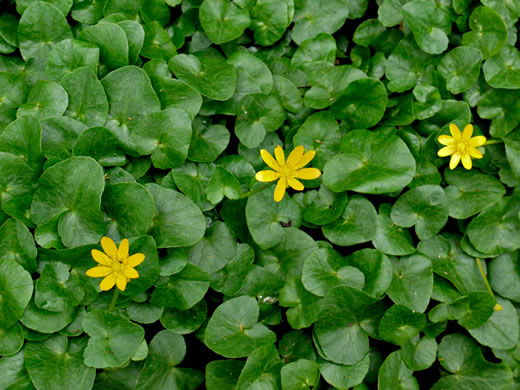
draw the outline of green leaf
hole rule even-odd
[[[154,184],[147,184],[146,187],[153,197],[155,204],[156,212],[152,226],[152,234],[156,240],[158,248],[167,248],[193,245],[203,237],[205,229],[206,223],[201,211],[192,201],[182,194],[170,189]]]
[[[408,340],[413,338],[419,334],[422,331],[426,324],[426,316],[422,313],[418,313],[405,306],[397,304],[387,310],[381,319],[378,331],[383,340],[401,346],[405,344]]]
[[[516,302],[520,301],[520,270],[517,266],[520,264],[518,258],[519,254],[520,253],[516,252],[503,254],[490,261],[488,271],[489,281],[493,290],[500,294],[502,296]]]
[[[272,344],[276,339],[275,334],[263,325],[258,323],[259,309],[257,301],[254,298],[243,296],[229,300],[217,307],[209,321],[204,334],[204,342],[213,351],[225,357],[232,358],[236,358],[248,356],[257,348],[266,344]]]
[[[514,129],[520,122],[520,91],[516,90],[495,89],[491,89],[479,102],[477,107],[479,116],[485,119],[492,119],[491,125],[489,131],[493,137],[504,137]]]
[[[27,97],[26,103],[19,107],[17,114],[17,118],[26,115],[34,115],[39,119],[45,119],[50,117],[63,115],[69,103],[67,93],[61,85],[52,81],[39,80],[30,91]]]
[[[473,292],[444,304],[440,304],[431,309],[428,314],[429,319],[434,322],[441,322],[449,320],[457,320],[459,324],[469,330],[479,327],[485,323],[493,313],[496,302],[495,298],[487,292]]]
[[[503,349],[512,349],[517,343],[519,327],[517,313],[513,305],[510,301],[497,297],[496,301],[502,306],[502,310],[493,312],[493,313],[484,324],[476,328],[471,328],[467,331],[481,344],[492,348]]]
[[[234,94],[237,81],[237,73],[234,67],[221,58],[203,54],[192,55],[180,54],[171,58],[168,64],[173,73],[180,79],[197,90],[203,95],[211,99],[222,101],[229,99]]]
[[[263,46],[270,46],[280,39],[284,34],[291,21],[294,10],[294,5],[292,2],[285,0],[281,1],[275,0],[257,0],[251,11],[252,22],[250,27],[254,32],[254,38],[257,43]]]
[[[82,34],[86,40],[99,47],[100,53],[100,62],[105,66],[107,70],[114,70],[129,65],[129,46],[127,37],[124,29],[117,24],[105,21],[104,21],[92,26],[87,26],[82,32]]]
[[[206,191],[207,197],[210,202],[214,204],[220,203],[225,196],[229,199],[238,199],[241,193],[240,182],[228,171],[224,168],[217,166],[208,184]]]
[[[467,234],[471,242],[479,252],[495,255],[516,250],[520,247],[520,238],[516,233],[520,227],[520,221],[517,214],[520,210],[520,201],[517,195],[507,198],[503,198],[495,204],[481,212],[478,216],[472,219],[467,229]]]
[[[420,254],[416,254],[406,257],[402,257],[399,261],[395,260],[392,261],[393,267],[393,276],[392,283],[387,292],[388,296],[397,304],[402,305],[415,312],[423,313],[426,309],[429,303],[433,287],[433,277],[432,264],[429,258]]]
[[[163,314],[165,308],[161,307],[155,306],[149,303],[142,303],[132,302],[126,309],[130,319],[141,324],[151,324],[159,320]]]
[[[505,193],[503,185],[493,176],[474,170],[469,171],[457,170],[450,170],[446,169],[444,173],[445,180],[450,185],[445,188],[446,197],[448,201],[450,217],[458,219],[464,219],[472,216],[494,204],[502,198]]]
[[[246,217],[249,230],[253,239],[261,248],[265,249],[273,247],[279,244],[283,239],[285,232],[284,225],[297,226],[301,225],[301,212],[298,206],[290,197],[286,196],[278,203],[274,202],[272,190],[265,190],[248,198],[246,208]]]
[[[490,363],[483,357],[481,349],[472,339],[465,335],[458,333],[448,335],[444,336],[439,345],[438,356],[442,366],[452,374],[443,377],[431,388],[436,390],[461,388],[460,386],[468,387],[473,387],[475,383],[490,388],[505,388],[513,386],[513,380],[512,373],[509,369],[502,365]]]
[[[106,121],[109,108],[107,98],[102,84],[98,80],[94,72],[89,68],[85,67],[81,67],[63,75],[60,82],[67,92],[69,97],[68,106],[64,114],[82,122],[91,127],[96,126],[102,126]]]
[[[238,103],[241,98],[246,95],[258,93],[268,94],[272,91],[273,85],[273,77],[271,71],[265,63],[254,55],[244,51],[237,51],[227,59],[227,63],[231,64],[236,68],[238,77],[237,80],[237,85],[233,99]]]
[[[0,328],[8,328],[12,326],[22,317],[25,308],[29,303],[33,290],[33,284],[31,276],[20,264],[12,260],[2,260],[0,263],[0,289],[2,292],[2,298],[0,301]]]
[[[103,127],[93,127],[86,130],[80,134],[73,148],[73,155],[78,156],[89,156],[93,158],[102,166],[123,166],[127,162],[125,154],[117,138],[107,129]]]
[[[314,37],[303,41],[295,52],[291,60],[291,66],[294,67],[299,68],[309,73],[309,77],[314,67],[327,69],[326,64],[333,65],[336,58],[337,45],[333,35],[322,33]],[[317,77],[313,75],[312,77]]]
[[[366,320],[375,312],[377,300],[359,289],[343,285],[332,288],[322,302],[320,315],[314,326],[314,340],[319,351],[328,360],[338,364],[352,365],[363,359],[369,350],[369,340],[364,328],[365,324],[370,326]]]
[[[324,380],[335,388],[342,390],[346,390],[361,383],[366,376],[369,370],[369,362],[370,364],[369,353],[365,357],[358,362],[351,365],[339,365],[322,359],[318,359],[319,369]]]
[[[95,309],[87,314],[82,323],[84,331],[90,336],[87,347],[84,352],[84,361],[87,366],[97,368],[118,367],[129,361],[130,359],[138,349],[144,337],[144,330],[138,325],[133,323],[117,314]]]
[[[484,6],[479,6],[474,9],[468,19],[468,23],[471,30],[465,33],[462,38],[462,44],[476,48],[482,52],[484,59],[488,59],[498,53],[502,48],[506,42],[508,34],[506,25],[500,15],[494,9]]]
[[[194,126],[188,152],[188,159],[197,162],[214,162],[220,154],[225,150],[229,143],[230,137],[230,133],[225,126],[216,124],[215,125],[205,126]]]
[[[320,368],[316,362],[310,360],[301,359],[284,365],[281,370],[281,381],[283,389],[290,390],[296,390],[309,389],[317,384],[320,374],[319,370]]]
[[[0,379],[0,385],[7,389],[11,387],[14,389],[35,389],[24,367],[24,352],[20,350],[16,355],[3,357],[0,361],[0,368],[4,374]]]
[[[425,336],[421,338],[417,337],[408,340],[401,348],[402,357],[408,367],[415,371],[424,370],[430,368],[436,359],[438,345],[435,339],[436,338]]]
[[[273,78],[273,94],[278,100],[284,109],[293,113],[298,113],[301,109],[303,105],[300,91],[292,81],[282,76],[278,75],[274,75]]]
[[[203,299],[210,285],[210,275],[199,267],[188,263],[180,272],[168,277],[161,277],[155,286],[156,286],[152,294],[151,303],[158,306],[162,306],[182,310],[188,310],[194,306]]]
[[[34,272],[36,269],[36,260],[37,252],[33,236],[27,227],[20,221],[13,219],[9,219],[0,226],[0,260],[13,260],[17,262],[30,272]]]
[[[348,264],[357,268],[363,272],[365,279],[365,284],[363,290],[370,295],[376,298],[382,297],[389,287],[392,280],[392,264],[387,256],[377,250],[368,248],[366,249],[358,250],[347,257]]]
[[[70,247],[98,243],[105,230],[103,219],[100,211],[101,197],[104,187],[104,181],[102,169],[96,161],[89,157],[73,157],[54,165],[46,170],[39,179],[39,186],[34,195],[31,207],[31,217],[36,225],[41,225],[49,221],[56,216],[61,215],[58,225],[58,232],[65,246]]]
[[[243,369],[237,382],[237,390],[243,390],[260,387],[267,389],[279,389],[280,377],[280,373],[283,363],[281,362],[279,354],[274,345],[271,342],[270,344],[261,346],[254,350],[247,359]]]
[[[330,191],[323,183],[318,191],[308,191],[304,197],[307,207],[304,208],[303,216],[305,221],[310,222],[316,225],[325,225],[333,222],[339,218],[343,211],[348,201],[347,192],[337,194]]]
[[[118,138],[124,147],[130,148],[130,127],[149,114],[160,111],[160,102],[151,85],[150,79],[143,70],[134,66],[124,66],[110,73],[101,81],[105,89],[109,101],[110,109],[106,127],[110,129]],[[125,84],[125,88],[120,87]]]
[[[248,11],[239,7],[229,0],[204,0],[199,9],[199,16],[201,25],[205,32],[213,43],[220,44],[233,40],[241,36],[244,31],[251,23],[250,17]]]
[[[373,240],[376,233],[375,225],[377,216],[375,208],[370,201],[360,195],[353,195],[350,199],[341,217],[332,223],[322,227],[323,234],[328,240],[337,245],[346,246],[350,246]]]
[[[402,352],[400,350],[390,353],[381,366],[378,373],[378,386],[385,389],[392,390],[419,390],[419,386],[417,380],[413,375],[413,371],[408,368],[403,359]]]
[[[25,367],[32,381],[36,388],[49,389],[54,387],[65,388],[73,390],[88,390],[92,388],[96,376],[96,372],[94,368],[87,367],[83,362],[83,354],[86,344],[85,338],[67,340],[66,336],[56,335],[41,342],[31,342],[26,345],[24,352]]]
[[[206,367],[206,388],[209,390],[234,390],[242,369],[245,364],[244,361],[228,359],[230,360],[215,360],[209,363]]]
[[[506,154],[509,165],[512,171],[516,177],[520,177],[520,131],[515,130],[509,134],[503,139],[505,146]]]
[[[279,349],[281,356],[285,362],[291,362],[299,359],[316,360],[314,349],[310,335],[304,333],[299,331],[290,331],[283,336],[279,342]]]
[[[512,46],[504,46],[500,52],[487,60],[483,66],[483,70],[485,78],[488,84],[494,88],[519,89],[520,87],[520,52]]]
[[[241,99],[239,105],[237,119],[235,125],[235,133],[242,144],[249,148],[257,148],[264,139],[266,133],[277,130],[284,122],[286,115],[282,107],[274,97],[261,94],[250,94]]]
[[[410,233],[407,229],[399,227],[392,221],[390,217],[392,205],[388,203],[379,204],[379,213],[376,222],[376,237],[372,242],[375,248],[388,255],[402,256],[411,254],[415,252],[415,247]]]
[[[165,308],[160,319],[162,325],[166,328],[177,334],[188,334],[194,332],[203,324],[207,317],[207,305],[205,300],[201,300],[198,304],[187,310],[182,310],[171,308]]]
[[[59,161],[64,160],[72,156],[72,149],[80,133],[87,129],[87,126],[81,122],[67,117],[52,117],[47,119],[40,121],[41,127],[41,140],[42,150],[45,157]]]
[[[19,323],[15,323],[14,325],[8,328],[3,328],[0,332],[0,353],[3,357],[10,356],[15,354],[22,349],[24,343],[24,339],[23,328]]]
[[[202,104],[202,98],[199,92],[191,86],[180,80],[164,77],[152,77],[152,82],[156,92],[161,102],[163,110],[169,107],[176,107],[184,110],[189,114],[192,119],[196,116],[200,109]],[[167,71],[169,73],[168,68]]]
[[[48,264],[44,267],[39,279],[35,282],[35,303],[38,308],[54,312],[70,311],[73,307],[78,305],[84,299],[84,291],[81,285],[81,282],[77,276],[70,275],[68,266],[59,262]]]
[[[353,40],[356,44],[364,47],[368,47],[386,30],[385,26],[377,19],[367,19],[360,24],[356,29],[353,36]],[[383,7],[381,6],[379,10]]]
[[[321,33],[334,34],[344,23],[349,14],[349,9],[343,0],[301,0],[295,8],[294,20],[295,24],[292,31],[292,39],[299,45],[306,40],[314,37]]]
[[[26,61],[31,58],[40,57],[46,57],[56,42],[72,38],[72,33],[64,15],[60,10],[48,2],[36,1],[31,4],[23,13],[18,26],[18,38],[21,55]]]
[[[216,166],[213,164],[208,164],[202,163],[196,164],[189,162],[187,162],[180,167],[171,170],[170,174],[177,188],[185,194],[203,211],[207,211],[213,209],[214,205],[206,199],[206,191],[205,191]]]
[[[415,225],[415,229],[417,236],[421,239],[427,239],[432,237],[438,233],[444,226],[448,219],[448,205],[446,196],[444,191],[440,186],[428,185],[424,185],[410,190],[400,196],[392,208],[391,214],[391,218],[393,222],[402,227],[408,228]]]
[[[401,12],[401,7],[411,0],[384,0],[382,4],[378,7],[378,19],[383,25],[387,27],[391,27],[399,24],[403,20],[403,16]]]
[[[344,136],[340,153],[327,162],[324,168],[323,182],[333,191],[340,192],[347,190],[371,194],[378,194],[399,191],[409,184],[415,173],[415,160],[404,142],[397,135],[386,135],[382,133],[374,133],[367,130],[354,130]]]
[[[36,180],[36,173],[30,166],[26,164],[22,156],[16,156],[10,153],[6,153],[0,152],[0,195],[1,203],[4,204],[10,200],[33,193],[33,184]]]
[[[235,256],[228,262],[224,268],[219,271],[212,274],[211,288],[222,293],[227,296],[232,296],[236,294],[244,284],[248,273],[254,260],[254,250],[247,244],[238,244]]]
[[[141,390],[148,389],[153,390],[167,388],[180,388],[189,390],[193,390],[199,386],[203,381],[203,375],[198,371],[190,369],[177,368],[176,366],[183,361],[186,351],[186,344],[183,337],[168,330],[163,330],[156,334],[150,343],[148,356],[138,378],[136,389]]]
[[[152,113],[137,122],[133,128],[130,137],[130,142],[133,148],[141,155],[147,155],[151,154],[151,159],[154,167],[161,169],[174,168],[181,166],[184,162],[188,154],[189,145],[192,133],[191,124],[191,120],[188,114],[182,109],[172,107],[163,111]]]
[[[479,50],[469,47],[460,46],[455,48],[446,54],[440,62],[438,66],[438,69],[443,78],[445,79],[447,84],[446,88],[453,94],[458,94],[466,91],[477,81],[480,73],[480,66],[483,58],[482,54]],[[486,64],[484,67],[484,74],[486,74]]]
[[[38,308],[32,299],[27,306],[20,321],[25,327],[34,331],[47,334],[55,333],[63,329],[74,320],[76,313],[71,307],[61,312],[54,312]]]
[[[279,293],[279,302],[281,307],[290,307],[286,312],[287,321],[293,329],[302,329],[311,326],[318,318],[320,311],[319,302],[320,298],[317,296],[308,292],[304,287],[298,275],[287,280],[284,286]]]
[[[156,58],[159,59],[163,59],[167,61],[177,53],[176,49],[167,31],[163,29],[159,23],[155,21],[146,23],[143,27],[144,29],[144,41],[142,44],[142,50],[140,54],[144,57],[152,59]],[[138,51],[134,57],[138,58],[139,53]],[[143,5],[150,4],[148,3],[143,3]],[[137,26],[141,27],[138,23]]]
[[[381,81],[370,78],[366,78],[352,81],[331,107],[330,110],[336,119],[341,119],[350,129],[370,128],[379,122],[383,116],[387,103],[387,96],[386,89]]]

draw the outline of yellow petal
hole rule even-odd
[[[449,166],[451,170],[455,169],[459,162],[461,158],[461,157],[460,153],[457,152],[452,155]]]
[[[476,136],[472,138],[471,138],[469,142],[470,146],[472,147],[476,147],[484,145],[486,142],[486,137],[482,136]]]
[[[449,129],[450,127],[450,131],[455,140],[459,140],[462,136],[460,131],[456,125],[454,124],[450,124]]]
[[[280,170],[280,168],[278,164],[271,154],[266,150],[264,149],[263,148],[260,152],[262,158],[265,163],[271,168],[276,171]]]
[[[461,160],[463,165],[465,169],[470,170],[472,167],[472,162],[471,158],[469,154],[465,153],[462,157]]]
[[[440,135],[437,140],[438,140],[439,143],[443,145],[452,145],[455,141],[456,140],[452,137],[448,135]]]
[[[118,251],[116,245],[112,239],[108,237],[103,237],[101,240],[101,245],[104,251],[111,259],[116,260],[117,260],[117,255]]]
[[[298,147],[294,148],[292,152],[290,153],[286,163],[287,166],[291,167],[295,165],[300,161],[304,154],[304,147],[302,146],[296,146]]]
[[[280,177],[280,173],[278,172],[267,170],[263,170],[265,171],[260,171],[256,173],[255,177],[257,181],[264,182],[271,182],[278,179]]]
[[[141,253],[137,253],[128,257],[124,263],[125,267],[135,267],[143,262],[145,258],[145,255]]]
[[[292,188],[298,191],[302,191],[304,188],[303,184],[299,181],[291,177],[289,177],[288,180],[288,185]]]
[[[466,125],[464,129],[462,134],[463,138],[467,139],[468,140],[472,137],[473,133],[473,125],[469,124],[467,125]]]
[[[281,168],[285,166],[285,157],[283,149],[279,146],[276,146],[274,150],[275,155],[276,159],[277,162],[280,167]]]
[[[316,152],[312,150],[305,153],[298,163],[296,163],[293,167],[294,170],[297,170],[304,167],[306,165],[315,157]]]
[[[477,149],[475,148],[470,148],[469,151],[470,156],[478,159],[483,157],[482,153]]]
[[[274,199],[276,202],[280,202],[283,198],[286,190],[286,181],[285,177],[281,177],[276,186],[274,193]]]
[[[304,168],[295,172],[295,173],[294,177],[306,180],[312,180],[317,178],[320,177],[321,173],[320,169],[314,168]]]
[[[126,238],[121,241],[119,246],[118,251],[119,260],[122,261],[128,257],[129,253],[129,242]]]
[[[91,249],[91,254],[94,260],[100,264],[104,265],[109,266],[112,264],[113,260],[110,258],[104,253],[96,249]]]
[[[97,266],[86,271],[86,275],[92,277],[104,277],[108,275],[108,274],[112,272],[112,268],[111,267],[103,266]]]
[[[438,156],[441,157],[445,157],[451,155],[455,152],[456,149],[455,146],[446,146],[438,151]]]
[[[128,267],[123,269],[124,276],[129,279],[134,279],[139,278],[139,274],[134,268]]]
[[[123,273],[117,273],[116,275],[116,279],[115,279],[117,287],[120,289],[118,290],[124,291],[126,287],[127,283],[127,280]]]
[[[111,289],[114,285],[116,281],[116,277],[114,273],[111,273],[103,279],[100,284],[100,289],[104,291],[107,291]]]

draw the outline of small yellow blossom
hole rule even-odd
[[[450,124],[450,131],[453,136],[445,135],[440,135],[438,138],[438,142],[446,146],[438,151],[438,156],[442,157],[451,156],[449,167],[453,170],[458,165],[459,161],[462,161],[463,166],[468,170],[472,168],[472,157],[479,159],[483,157],[482,153],[476,148],[485,144],[487,139],[483,136],[478,136],[472,137],[473,133],[473,126],[470,124],[466,125],[462,133],[455,124]]]
[[[86,274],[91,277],[104,277],[100,284],[101,290],[105,291],[109,290],[116,284],[120,291],[124,291],[126,287],[127,282],[140,276],[134,268],[144,261],[145,255],[141,253],[137,253],[129,256],[129,243],[128,239],[123,239],[118,248],[112,239],[104,236],[101,240],[101,245],[105,253],[95,249],[91,251],[92,257],[99,265],[88,270]]]
[[[278,180],[274,193],[274,200],[279,203],[283,198],[287,187],[289,186],[295,190],[300,191],[304,189],[303,184],[296,179],[310,180],[318,178],[321,174],[320,170],[316,168],[302,168],[306,165],[315,157],[315,151],[309,151],[304,154],[304,146],[298,146],[290,153],[286,162],[284,152],[280,146],[276,146],[274,151],[276,159],[268,152],[264,148],[260,152],[263,160],[274,171],[268,170],[264,170],[256,173],[256,180],[263,182],[270,182]]]

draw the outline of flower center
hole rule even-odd
[[[123,268],[123,264],[119,261],[113,263],[112,268],[114,272],[118,272],[122,270]]]
[[[456,152],[458,152],[462,154],[466,154],[469,152],[470,146],[469,140],[462,139],[458,141],[455,146],[456,148]]]
[[[285,178],[293,177],[294,175],[294,171],[286,165],[284,165],[281,170],[281,172],[280,172],[282,177],[287,177]]]

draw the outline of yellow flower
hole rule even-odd
[[[279,203],[282,199],[288,186],[298,191],[304,190],[304,185],[296,179],[310,180],[318,178],[321,174],[320,170],[316,168],[302,168],[313,159],[315,155],[315,151],[309,151],[304,154],[304,146],[298,146],[292,151],[286,162],[283,149],[277,145],[274,150],[276,159],[268,152],[264,148],[260,152],[262,158],[267,165],[275,171],[266,170],[256,173],[256,180],[263,182],[270,182],[278,180],[274,193],[274,200]]]
[[[438,156],[442,157],[451,156],[449,167],[453,170],[458,165],[459,161],[462,161],[463,166],[468,170],[472,168],[472,157],[478,159],[483,157],[482,153],[476,148],[485,144],[487,139],[483,136],[478,136],[472,137],[473,133],[473,127],[470,123],[465,127],[462,135],[456,124],[450,124],[450,131],[453,136],[443,135],[438,136],[438,142],[446,146],[438,151]]]
[[[129,243],[128,239],[122,239],[118,249],[112,239],[104,236],[101,240],[101,245],[105,253],[95,249],[91,251],[92,257],[99,265],[88,270],[86,274],[91,277],[104,277],[100,284],[101,290],[105,291],[109,290],[116,284],[120,291],[124,291],[127,283],[131,279],[139,278],[138,272],[133,268],[144,262],[145,255],[141,253],[137,253],[129,256]]]

